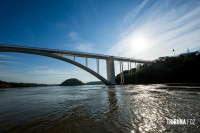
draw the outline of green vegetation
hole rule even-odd
[[[19,83],[9,82],[1,81],[0,79],[0,88],[12,88],[27,87],[35,87],[50,86],[56,86],[59,84],[54,84],[50,85],[44,84],[28,83]],[[97,85],[104,84],[100,81],[94,81],[85,83],[85,84],[77,79],[73,78],[71,79],[65,80],[64,82],[59,85],[62,86],[69,86],[84,85]]]
[[[0,80],[0,88],[12,88],[25,87],[35,87],[48,86],[46,84],[42,84],[28,83],[20,83],[6,82]]]
[[[12,86],[8,83],[0,80],[0,88],[11,88]]]
[[[85,84],[81,81],[77,79],[73,78],[69,79],[68,79],[61,83],[60,86],[72,86],[83,85]]]
[[[136,69],[131,69],[132,74],[130,76],[130,72],[126,71],[122,72],[124,73],[125,80],[124,83],[127,84],[145,84],[164,83],[200,83],[200,52],[196,52],[188,53],[179,55],[178,57],[161,57],[153,62],[151,65],[147,66],[147,64],[138,67],[137,71],[136,73]],[[120,74],[116,75],[116,80],[117,84],[120,84]]]
[[[135,67],[129,71],[123,71],[125,82],[124,80],[124,84],[148,84],[169,83],[200,83],[200,52],[198,51],[196,52],[182,54],[176,57],[160,57],[156,60],[149,64],[140,65],[137,69],[137,72]],[[5,82],[0,80],[0,88],[4,88],[23,87],[31,87],[48,86],[45,84],[23,83],[19,83]],[[64,81],[64,82],[59,85],[63,86],[67,86],[84,85],[84,83],[77,79],[73,78],[72,79],[68,79]],[[92,81],[94,82],[89,82],[85,84],[87,85],[93,85],[102,84],[102,82],[100,81]],[[119,73],[116,77],[116,83],[120,85],[120,75]]]

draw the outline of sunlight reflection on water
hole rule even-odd
[[[198,132],[199,120],[200,116],[199,112],[200,108],[199,106],[200,102],[200,87],[190,87],[186,86],[180,87],[176,86],[156,85],[127,85],[123,86],[87,86],[65,87],[58,86],[56,87],[45,87],[13,89],[0,89],[0,132],[14,132],[18,133],[23,132],[68,132],[114,132],[125,132],[123,133],[131,132],[133,133],[140,132]],[[196,119],[195,125],[167,125],[167,119],[178,119],[176,118],[189,119]]]

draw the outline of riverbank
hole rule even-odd
[[[44,84],[28,83],[21,83],[9,82],[1,81],[0,79],[0,88],[14,88],[29,87],[38,87],[53,86],[60,86],[60,84]],[[70,83],[73,81],[75,80],[73,80],[68,83],[66,83],[66,86],[82,85],[102,85],[104,84],[100,81],[93,81],[81,84],[78,84],[73,82],[73,84]],[[64,84],[63,86],[65,86]]]
[[[200,83],[167,83],[164,85],[171,86],[200,86]]]
[[[0,79],[0,88],[11,88],[26,87],[35,87],[50,86],[57,86],[55,85],[51,85],[43,84],[29,83],[19,83],[9,82],[1,81]]]

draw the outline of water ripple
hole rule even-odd
[[[105,132],[114,133],[161,132],[199,132],[200,118],[199,108],[200,100],[200,88],[196,86],[195,87],[183,86],[172,86],[153,84],[155,85],[136,85],[114,86],[110,87],[104,86],[89,86],[67,87],[63,87],[59,86],[16,89],[2,89],[0,92],[0,132],[3,133],[5,132],[20,133],[24,132],[29,133],[43,132],[56,133],[70,132],[77,133],[93,133],[95,132],[100,133]],[[195,125],[167,125],[167,119],[196,119]]]

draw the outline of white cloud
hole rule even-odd
[[[129,21],[135,17],[136,16],[137,16],[140,11],[144,8],[148,1],[149,0],[144,0],[140,5],[135,8],[129,13],[125,16],[124,21],[125,22]]]
[[[80,37],[79,39],[79,35],[75,32],[70,32],[68,35],[69,38],[73,41],[79,41]]]
[[[172,49],[176,49],[177,53],[186,52],[187,47],[188,48],[192,49],[200,47],[200,41],[199,37],[200,33],[200,20],[199,16],[200,12],[200,2],[192,3],[194,2],[189,2],[176,7],[172,4],[177,3],[175,2],[169,1],[163,4],[160,3],[160,1],[158,1],[155,3],[140,16],[125,30],[121,34],[123,37],[108,50],[107,54],[122,56],[137,58],[154,59],[160,56],[168,55],[171,56],[172,54]],[[139,13],[147,3],[144,4],[145,0],[142,5],[137,6],[139,7],[133,10],[137,11]],[[133,11],[128,14],[130,20],[134,16]],[[140,42],[136,41],[138,40],[143,40]]]
[[[39,67],[41,68],[35,68],[35,69],[30,71],[30,74],[43,76],[54,75],[65,75],[70,74],[66,71],[64,71],[57,69],[47,68],[43,67],[45,68]]]
[[[81,43],[76,43],[75,49],[79,51],[86,52],[90,52],[88,53],[93,52],[94,53],[98,51],[92,47],[94,46],[90,43],[84,42],[86,43],[82,42],[84,43],[79,42]]]
[[[52,84],[59,84],[65,80],[71,78],[76,78],[84,82],[88,82],[92,80],[93,81],[97,81],[98,79],[87,72],[77,67],[62,69],[55,68],[51,68],[47,66],[40,66],[33,68],[29,68],[30,70],[26,72],[26,71],[22,73],[21,71],[13,70],[7,70],[6,67],[0,66],[1,70],[0,68],[0,79],[4,81],[13,82],[18,82],[33,83]]]
[[[19,61],[16,61],[16,58],[18,57],[7,54],[0,54],[0,65],[5,64],[3,65],[8,64],[6,65],[15,64],[23,64]]]
[[[93,44],[87,41],[82,39],[79,35],[78,33],[74,32],[70,32],[68,35],[71,41],[73,41],[73,43],[75,50],[82,52],[90,52],[94,53],[98,51],[93,47]]]
[[[87,82],[91,80],[91,79],[95,80],[96,78],[84,70],[78,67],[66,68],[67,69],[50,68],[47,66],[40,66],[38,67],[37,67],[32,70],[28,73],[30,76],[31,77],[35,77],[36,76],[40,78],[42,78],[43,76],[43,80],[41,81],[44,81],[44,77],[47,77],[49,78],[47,79],[51,81],[46,81],[45,83],[59,83],[67,79],[71,78],[75,78],[79,79],[84,82]],[[55,76],[57,77],[56,81],[54,77]],[[32,78],[34,79],[36,78]]]

